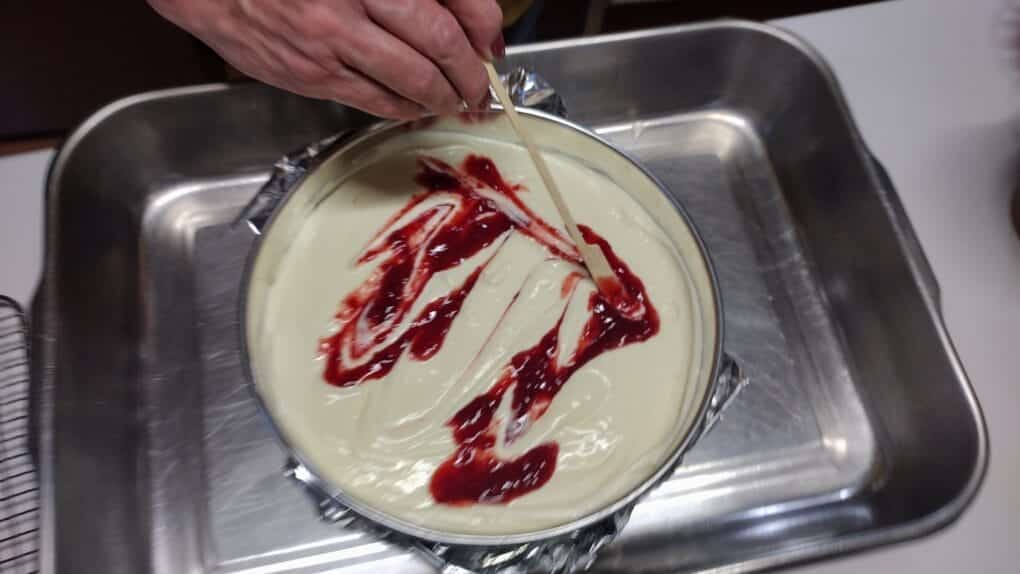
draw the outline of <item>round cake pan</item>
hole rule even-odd
[[[258,333],[261,311],[268,291],[267,280],[285,256],[303,221],[328,192],[327,179],[356,167],[385,141],[421,129],[459,131],[468,135],[517,143],[503,115],[496,111],[472,113],[450,118],[432,118],[410,122],[386,122],[332,139],[282,163],[262,195],[260,206],[244,216],[257,234],[242,281],[239,325],[244,368],[251,388],[292,462],[290,475],[305,485],[326,518],[336,519],[341,517],[426,543],[484,548],[533,543],[576,536],[587,528],[610,521],[619,525],[639,499],[670,475],[696,440],[706,432],[741,382],[736,366],[723,353],[722,308],[717,279],[707,250],[688,214],[666,187],[630,157],[591,132],[562,118],[521,108],[522,120],[546,154],[570,150],[571,158],[609,177],[624,189],[647,188],[656,192],[635,198],[672,240],[686,265],[693,267],[694,298],[706,325],[703,348],[695,353],[699,362],[694,402],[698,406],[685,415],[669,454],[656,470],[627,494],[595,512],[555,527],[509,535],[476,535],[438,531],[414,524],[367,505],[321,477],[309,453],[288,437],[259,386],[260,371],[252,358],[254,333]]]

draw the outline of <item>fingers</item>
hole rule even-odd
[[[293,4],[277,0],[251,2],[244,0],[188,1],[194,14],[187,19],[190,29],[241,70],[264,81],[307,96],[333,99],[380,116],[395,118],[420,117],[427,110],[439,113],[460,112],[463,102],[479,106],[488,94],[487,77],[478,54],[488,57],[494,51],[493,42],[500,39],[501,11],[494,0],[308,0]],[[184,0],[151,0],[155,2]]]
[[[406,98],[438,113],[455,113],[461,109],[461,97],[445,76],[434,63],[411,47],[370,21],[366,21],[345,38],[337,38],[335,57],[361,73]],[[343,50],[345,46],[351,48]]]
[[[503,14],[499,4],[494,0],[446,0],[445,5],[456,17],[477,52],[489,60],[495,57],[503,57],[504,48],[503,44],[502,27]]]
[[[395,119],[417,119],[423,117],[428,112],[425,108],[397,95],[385,87],[370,79],[352,72],[349,77],[337,76],[329,80],[326,84],[330,100],[340,101],[374,115],[381,117]]]
[[[439,68],[465,102],[473,106],[479,105],[488,93],[488,78],[480,59],[457,18],[448,10],[434,0],[419,0],[408,2],[366,2],[366,10],[372,20],[425,56]]]
[[[401,96],[372,80],[338,63],[327,68],[302,52],[298,46],[291,44],[285,63],[297,81],[295,86],[290,89],[304,95],[341,102],[380,117],[394,119],[416,119],[426,115],[427,109]]]
[[[307,53],[304,47],[279,34],[272,33],[268,40],[260,38],[256,41],[259,34],[249,35],[250,45],[256,48],[246,50],[245,57],[257,57],[263,63],[253,67],[263,81],[305,96],[342,102],[348,105],[377,116],[393,119],[417,119],[428,113],[425,108],[398,95],[374,81],[344,66],[332,58],[323,58]],[[273,54],[266,49],[267,43],[271,43],[277,48]],[[320,55],[329,51],[308,50]],[[321,62],[329,62],[328,68]]]

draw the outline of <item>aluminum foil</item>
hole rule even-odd
[[[312,498],[321,519],[344,527],[357,529],[410,551],[423,559],[443,574],[523,574],[532,572],[568,573],[585,571],[593,564],[599,550],[614,539],[629,519],[632,507],[628,507],[604,520],[562,536],[530,543],[502,546],[460,546],[434,543],[406,535],[358,515],[324,491],[320,480],[299,463],[290,461],[285,475],[301,484]]]
[[[504,546],[461,546],[435,543],[406,535],[359,515],[328,493],[324,482],[297,461],[289,460],[285,475],[301,484],[311,498],[321,519],[348,528],[355,528],[414,552],[444,574],[523,574],[527,572],[573,573],[587,570],[595,561],[598,551],[613,540],[625,526],[636,502],[602,520],[564,535],[529,543]],[[245,224],[258,236],[275,210],[290,191],[332,151],[364,131],[353,130],[338,134],[289,154],[276,163],[270,178],[239,215],[234,225]],[[516,68],[502,78],[515,105],[535,109],[566,118],[566,106],[555,90],[540,75],[524,68]],[[718,371],[713,393],[687,447],[689,449],[712,428],[747,381],[732,358],[724,356]],[[668,480],[673,472],[666,472],[662,480]]]
[[[567,109],[562,97],[553,89],[551,85],[535,72],[522,67],[517,67],[508,74],[501,76],[511,100],[515,106],[531,108],[564,118],[567,118]]]
[[[275,165],[269,179],[243,209],[234,224],[244,223],[257,235],[261,235],[262,230],[277,207],[286,196],[317,163],[325,151],[332,149],[335,145],[354,132],[343,132],[312,144],[280,159]]]
[[[487,546],[439,544],[406,535],[358,515],[327,492],[322,481],[298,462],[290,460],[285,475],[301,484],[312,499],[322,520],[348,528],[355,528],[414,552],[443,574],[521,574],[543,572],[568,574],[587,570],[596,560],[599,550],[616,538],[629,520],[633,508],[641,499],[602,520],[564,535],[529,543],[503,546]],[[748,381],[734,359],[723,354],[712,395],[687,447],[688,450],[711,430]],[[649,492],[671,478],[672,468]],[[682,464],[682,455],[675,466]]]

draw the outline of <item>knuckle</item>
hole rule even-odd
[[[333,84],[325,91],[325,97],[333,101],[347,105],[358,105],[357,98],[352,97],[351,91],[344,86]]]
[[[350,13],[348,9],[330,8],[329,3],[317,2],[307,2],[311,4],[318,4],[318,13],[314,18],[310,18],[308,24],[310,28],[312,38],[330,46],[352,46],[357,45],[357,41],[361,36],[361,30],[370,23],[365,15],[358,13]]]
[[[453,15],[446,11],[442,16],[434,19],[431,25],[430,35],[433,40],[436,53],[443,56],[448,56],[453,54],[461,45],[460,41],[463,35],[463,32],[459,23]]]
[[[378,113],[384,117],[397,119],[409,117],[413,115],[410,110],[410,106],[401,105],[395,102],[389,101],[384,101],[379,106]]]
[[[393,118],[400,117],[396,106],[386,102],[376,103],[374,111],[376,115],[386,118]]]
[[[335,13],[320,3],[314,2],[302,3],[298,5],[303,5],[300,9],[301,11],[300,24],[295,26],[310,37],[319,39],[332,37],[341,31],[342,27],[338,21]]]
[[[408,20],[413,19],[420,7],[418,0],[391,0],[386,5],[395,18],[399,18],[403,20]]]
[[[484,13],[483,18],[485,26],[494,34],[500,31],[502,27],[503,17],[503,12],[499,3],[494,1],[485,2],[483,9]]]
[[[351,79],[335,76],[325,83],[324,87],[329,99],[346,104],[355,104],[361,98],[357,87],[357,83]]]
[[[460,16],[463,23],[473,41],[488,44],[495,40],[502,29],[503,17],[503,12],[499,4],[494,0],[483,0],[472,4],[469,11],[466,7]]]
[[[361,79],[359,75],[343,65],[339,65],[333,72],[333,82],[338,85],[347,86],[352,84]]]
[[[483,73],[476,76],[477,78],[474,82],[468,89],[468,93],[464,94],[466,100],[473,104],[481,101],[488,93],[489,86],[488,77]]]
[[[437,103],[441,95],[441,82],[445,81],[441,74],[435,69],[425,69],[419,71],[408,79],[408,87],[409,95],[414,99],[420,102]]]
[[[338,29],[334,23],[327,19],[323,18],[317,18],[310,21],[302,27],[302,33],[307,35],[308,38],[320,41],[328,41],[338,36],[342,31]]]
[[[289,63],[290,71],[294,78],[300,82],[307,84],[319,84],[326,80],[330,75],[325,69],[306,60],[300,59],[295,59]]]

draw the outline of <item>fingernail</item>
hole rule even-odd
[[[493,43],[491,49],[493,56],[497,58],[501,59],[505,57],[505,43],[504,38],[501,32],[499,36]]]

